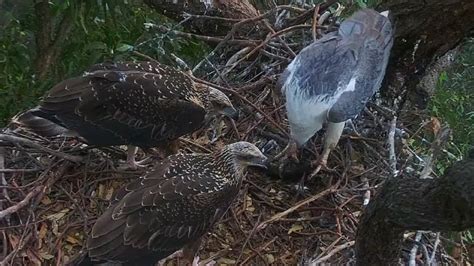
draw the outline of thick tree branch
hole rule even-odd
[[[377,10],[389,10],[395,21],[396,37],[385,79],[389,89],[385,91],[387,98],[395,99],[404,94],[402,103],[398,107],[402,108],[406,99],[424,109],[429,98],[425,92],[417,89],[417,85],[424,75],[426,69],[437,57],[441,56],[458,45],[465,37],[472,33],[474,26],[474,1],[468,0],[455,0],[451,1],[435,0],[430,1],[416,0],[392,0],[384,2]]]
[[[405,230],[457,231],[461,231],[474,226],[474,155],[456,164],[449,168],[444,176],[438,179],[401,178],[392,178],[386,181],[383,187],[376,197],[368,206],[360,221],[356,239],[356,256],[358,265],[398,265],[403,237]]]
[[[189,30],[200,34],[211,35],[211,36],[224,35],[231,29],[235,21],[223,19],[223,20],[208,19],[209,16],[215,16],[230,19],[245,19],[255,17],[259,15],[257,9],[247,0],[218,0],[206,1],[211,3],[205,5],[205,1],[195,0],[186,1],[182,0],[175,1],[161,0],[145,0],[144,2],[159,13],[176,21],[181,21],[183,26]]]

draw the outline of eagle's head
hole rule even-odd
[[[238,112],[234,107],[231,101],[230,100],[224,93],[217,89],[210,87],[209,88],[209,109],[211,115],[224,115],[228,117],[233,119],[237,119],[238,117]]]
[[[226,153],[230,154],[236,165],[240,168],[245,168],[248,166],[254,166],[266,168],[268,160],[266,156],[253,144],[243,141],[238,142],[227,145],[224,149]]]

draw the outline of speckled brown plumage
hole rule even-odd
[[[238,142],[226,146],[223,150],[212,154],[181,154],[173,155],[159,163],[154,170],[123,188],[119,191],[111,205],[102,216],[98,219],[91,232],[87,242],[89,257],[95,260],[102,260],[126,262],[141,265],[151,265],[155,262],[168,256],[187,245],[195,244],[219,220],[229,207],[238,193],[246,166],[251,165],[263,165],[266,158],[254,145],[246,142]]]
[[[168,66],[153,62],[138,62],[134,63],[107,63],[95,65],[81,77],[73,78],[64,81],[55,86],[46,94],[38,107],[29,111],[34,115],[47,119],[63,127],[75,132],[84,139],[87,143],[100,146],[128,144],[145,148],[157,146],[196,130],[205,124],[206,116],[212,111],[209,96],[209,87],[199,85],[193,82],[191,78],[182,72]]]

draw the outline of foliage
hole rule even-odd
[[[443,122],[448,124],[453,131],[453,138],[448,149],[452,154],[459,155],[450,159],[456,159],[466,153],[471,146],[474,145],[474,38],[466,42],[454,68],[448,72],[445,72],[440,75],[436,92],[429,104],[429,109],[433,116],[437,117]],[[438,167],[444,168],[441,163]]]
[[[129,0],[113,1],[99,0],[67,1],[57,0],[49,2],[55,26],[62,17],[71,15],[74,19],[71,31],[61,49],[61,54],[59,59],[52,68],[47,79],[41,82],[35,76],[34,62],[37,55],[35,38],[41,24],[37,26],[33,1],[23,1],[5,0],[0,13],[0,126],[5,125],[13,115],[36,104],[40,96],[53,85],[63,79],[79,74],[95,63],[106,60],[144,60],[132,53],[136,50],[169,64],[174,64],[169,54],[173,53],[192,65],[207,52],[207,47],[201,43],[178,38],[172,35],[159,33],[145,27],[145,23],[158,24],[165,24],[169,27],[179,27],[151,10],[140,1]]]

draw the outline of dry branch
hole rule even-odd
[[[23,208],[29,204],[31,199],[39,193],[44,189],[44,186],[39,186],[37,187],[36,187],[30,192],[25,196],[25,198],[16,204],[7,208],[4,210],[0,211],[0,219],[2,219],[6,217],[7,216],[19,211],[19,210]]]
[[[80,162],[84,159],[81,158],[83,157],[70,155],[62,152],[56,151],[47,147],[41,145],[33,141],[23,138],[11,135],[4,134],[0,134],[0,140],[6,141],[12,143],[17,143],[29,146],[43,152],[45,152],[63,159],[68,160],[74,162]]]
[[[329,194],[337,192],[336,186],[329,188],[317,194],[299,202],[290,208],[282,212],[278,213],[274,215],[269,219],[263,222],[258,225],[257,230],[259,230],[263,229],[269,224],[279,220],[284,217],[305,205],[310,203],[323,197]]]

